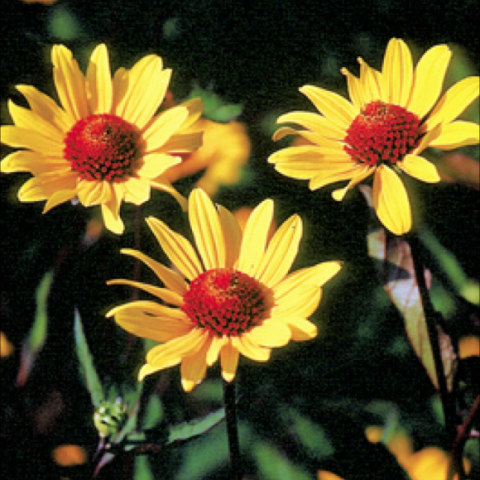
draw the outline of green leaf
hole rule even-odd
[[[28,335],[24,341],[22,347],[20,362],[20,366],[16,381],[18,387],[25,385],[37,356],[44,346],[47,335],[48,316],[47,313],[47,302],[54,276],[53,270],[49,270],[43,277],[36,290],[35,296],[36,298],[36,306],[35,319]]]
[[[168,427],[168,438],[166,444],[169,444],[180,441],[185,441],[198,436],[208,431],[225,418],[225,410],[222,408],[204,417],[196,419],[192,421]]]
[[[134,471],[133,480],[155,480],[155,476],[153,474],[148,457],[146,456],[136,456],[134,462]]]
[[[143,416],[141,425],[143,430],[151,429],[158,425],[161,421],[163,416],[163,406],[161,401],[156,394],[152,394],[149,398]]]
[[[87,388],[90,393],[93,406],[99,407],[101,402],[105,400],[103,388],[94,366],[93,359],[90,352],[84,332],[80,316],[77,309],[75,311],[75,322],[74,326],[76,350],[80,365],[80,372],[84,379]]]

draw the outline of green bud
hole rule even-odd
[[[101,437],[105,437],[113,435],[119,432],[125,424],[128,418],[126,411],[128,405],[122,405],[121,398],[117,398],[114,404],[106,401],[102,401],[99,407],[96,408],[93,418],[95,426]]]

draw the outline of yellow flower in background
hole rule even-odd
[[[281,225],[269,242],[267,238],[273,216],[274,205],[272,200],[264,200],[251,214],[243,232],[232,214],[221,206],[215,207],[207,194],[200,189],[195,189],[189,197],[189,219],[199,256],[190,242],[161,221],[152,217],[147,219],[147,223],[175,268],[167,268],[139,251],[121,250],[141,260],[155,272],[165,288],[124,280],[112,280],[108,284],[125,284],[140,288],[158,297],[162,303],[151,301],[135,301],[112,309],[106,316],[114,316],[117,323],[131,334],[161,342],[147,353],[146,363],[139,372],[139,379],[163,369],[181,364],[182,387],[188,392],[205,377],[207,367],[212,366],[220,356],[223,379],[231,382],[235,376],[240,354],[262,363],[269,359],[272,348],[284,346],[291,340],[302,341],[314,338],[317,333],[316,326],[307,319],[316,309],[321,297],[321,286],[337,273],[341,267],[339,262],[331,261],[288,274],[297,254],[302,234],[302,221],[296,214]]]
[[[88,455],[86,451],[83,447],[76,445],[68,444],[58,446],[53,450],[52,455],[54,461],[57,465],[65,467],[71,467],[85,464],[88,460]]]
[[[0,330],[0,358],[4,358],[9,356],[13,354],[14,350],[14,348],[13,344],[9,341],[7,337],[2,330],[1,332]]]
[[[1,171],[6,173],[26,171],[35,175],[20,188],[18,195],[21,202],[46,201],[44,213],[61,203],[75,199],[85,206],[101,205],[105,226],[114,233],[122,233],[125,228],[119,213],[122,201],[139,205],[149,200],[152,187],[173,194],[182,205],[187,202],[163,176],[168,169],[181,162],[180,154],[191,152],[201,145],[201,133],[184,133],[201,115],[202,104],[201,100],[193,100],[155,115],[164,98],[171,76],[171,70],[163,68],[162,59],[154,54],[141,59],[130,70],[119,68],[112,79],[107,48],[101,43],[92,53],[85,77],[81,71],[70,50],[61,45],[55,45],[52,50],[53,74],[61,108],[50,98],[32,86],[22,85],[16,86],[30,104],[30,110],[9,102],[9,110],[15,126],[2,126],[1,133],[2,144],[22,149],[7,156],[1,163]]]
[[[249,159],[251,148],[251,143],[245,128],[240,122],[234,121],[224,124],[201,118],[190,130],[203,131],[203,141],[202,146],[190,154],[185,155],[181,163],[170,168],[165,174],[165,178],[172,182],[205,169],[205,171],[196,185],[212,197],[216,194],[220,185],[230,185],[239,181],[241,168]]]
[[[414,69],[410,50],[403,41],[394,38],[388,44],[381,72],[371,68],[360,58],[360,79],[343,69],[347,78],[350,101],[337,94],[315,86],[305,86],[300,89],[312,102],[320,113],[293,112],[280,116],[277,122],[297,124],[306,130],[297,130],[287,127],[280,128],[273,137],[277,140],[291,134],[299,134],[312,144],[286,148],[271,155],[269,160],[281,174],[298,179],[309,179],[309,189],[315,190],[329,184],[348,180],[346,187],[334,191],[333,197],[340,202],[351,188],[373,174],[373,201],[377,215],[386,228],[398,236],[408,232],[412,225],[410,202],[405,188],[399,174],[404,173],[425,182],[438,182],[440,178],[434,165],[420,155],[428,147],[447,150],[479,143],[479,126],[474,123],[455,119],[479,96],[479,77],[468,77],[455,84],[439,100],[445,75],[451,56],[451,50],[445,45],[436,46],[425,52]]]

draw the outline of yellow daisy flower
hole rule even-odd
[[[61,106],[32,86],[22,85],[16,86],[30,104],[30,110],[9,102],[9,110],[15,125],[1,127],[1,142],[15,148],[24,148],[9,155],[1,162],[1,171],[6,173],[26,171],[35,175],[19,189],[19,199],[26,202],[47,200],[44,213],[61,203],[77,198],[83,206],[101,205],[105,226],[114,233],[123,233],[124,226],[119,213],[122,200],[138,205],[149,200],[151,187],[171,193],[181,203],[187,202],[162,175],[169,168],[181,162],[180,154],[193,151],[201,145],[201,133],[184,133],[201,116],[202,102],[197,99],[169,109],[155,115],[165,96],[171,76],[171,70],[163,68],[162,59],[155,55],[148,55],[136,63],[131,70],[119,68],[112,79],[107,48],[101,43],[92,53],[85,77],[81,71],[70,50],[61,45],[55,45],[52,50],[53,76]]]
[[[454,120],[479,96],[479,77],[468,77],[454,85],[439,99],[451,52],[446,45],[435,46],[425,53],[414,68],[410,50],[403,41],[394,38],[388,44],[381,72],[370,67],[360,58],[360,79],[343,69],[342,73],[346,76],[351,102],[339,95],[315,86],[305,86],[300,89],[312,102],[320,113],[293,112],[280,116],[277,122],[296,124],[306,129],[298,131],[287,127],[280,128],[273,137],[277,140],[289,134],[299,134],[312,144],[286,148],[271,155],[269,160],[280,173],[293,178],[310,180],[309,187],[313,190],[338,181],[349,181],[346,187],[334,191],[333,197],[340,201],[351,188],[373,174],[373,197],[376,213],[386,228],[398,235],[407,233],[412,227],[411,210],[406,190],[398,174],[404,172],[424,182],[439,182],[440,178],[434,165],[420,155],[428,147],[447,150],[479,143],[479,127],[476,123]]]
[[[221,206],[216,208],[206,193],[196,188],[189,197],[189,219],[199,256],[190,242],[183,236],[172,231],[160,220],[150,217],[146,221],[175,268],[171,270],[138,251],[126,249],[121,251],[139,259],[152,269],[166,288],[125,280],[112,280],[108,284],[125,284],[140,288],[158,297],[162,302],[136,301],[114,308],[108,313],[124,329],[138,336],[162,342],[147,353],[146,363],[139,372],[139,380],[157,371],[180,364],[183,389],[189,391],[205,377],[207,367],[213,365],[220,356],[223,379],[231,382],[235,376],[240,354],[262,363],[269,359],[272,348],[286,345],[290,340],[303,341],[316,337],[317,327],[306,318],[316,310],[321,297],[321,286],[339,271],[340,263],[333,260],[288,274],[297,253],[302,234],[302,221],[296,214],[282,224],[268,243],[267,238],[273,215],[273,200],[266,200],[253,211],[243,233],[231,212]]]

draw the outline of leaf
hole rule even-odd
[[[84,332],[83,327],[79,313],[77,309],[75,309],[75,321],[74,326],[76,351],[80,366],[80,372],[84,379],[87,388],[90,393],[92,403],[94,407],[99,407],[101,402],[105,400],[103,388],[94,366],[93,359],[90,352]]]
[[[24,386],[27,381],[35,361],[45,342],[47,334],[48,317],[47,310],[47,302],[54,276],[53,270],[49,270],[43,277],[36,290],[36,308],[35,319],[28,335],[24,341],[22,346],[20,362],[20,366],[16,381],[16,385],[20,387]]]
[[[375,260],[379,276],[389,297],[402,315],[404,319],[405,329],[411,345],[427,372],[434,386],[438,389],[438,385],[434,360],[421,299],[415,275],[414,265],[409,243],[399,237],[387,238],[385,230],[377,222],[372,214],[373,231],[368,234],[367,241],[369,255]],[[452,389],[454,371],[456,367],[456,356],[450,338],[437,323],[438,337],[445,375],[449,389]],[[361,190],[370,206],[372,205],[371,192],[370,187],[362,186]],[[425,270],[425,276],[428,289],[431,284],[431,274],[429,270]]]
[[[153,394],[149,397],[141,423],[142,429],[147,430],[153,428],[159,424],[162,419],[163,415],[163,406],[161,401],[156,394]]]
[[[155,480],[155,477],[150,466],[149,460],[147,456],[136,456],[134,462],[134,473],[133,480]]]

